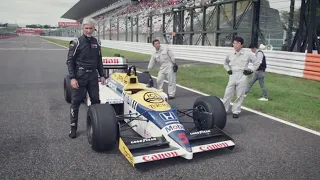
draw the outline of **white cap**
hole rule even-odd
[[[94,27],[97,23],[96,20],[95,20],[91,18],[84,18],[83,23],[82,21],[82,25],[89,24],[93,25]]]

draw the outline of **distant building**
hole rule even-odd
[[[19,26],[16,24],[4,23],[0,23],[0,36],[5,36],[15,34],[17,33],[15,32],[16,30]]]
[[[26,28],[19,28],[21,29],[17,29],[16,32],[18,35],[23,36],[38,36],[42,35],[40,36],[44,35],[44,31],[42,29]]]

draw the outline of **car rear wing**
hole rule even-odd
[[[102,57],[103,68],[106,69],[128,69],[128,64],[127,59],[126,59],[123,57]]]
[[[128,63],[126,58],[118,56],[113,56],[115,57],[102,57],[103,68],[104,70],[106,75],[108,76],[114,72],[127,72],[128,68]]]

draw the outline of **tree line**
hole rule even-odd
[[[58,28],[58,27],[47,25],[32,24],[28,25],[26,25],[26,28],[40,28],[45,29],[54,28]]]

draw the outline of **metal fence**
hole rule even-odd
[[[99,39],[122,41],[145,42],[150,42],[157,37],[162,43],[173,44],[196,45],[209,46],[231,46],[233,37],[238,36],[244,37],[245,43],[245,47],[251,43],[270,45],[276,50],[281,49],[287,35],[283,17],[280,9],[272,8],[269,1],[265,0],[258,1],[250,0],[222,0],[224,1],[207,2],[200,4],[200,2],[190,5],[186,3],[179,6],[169,6],[162,8],[142,11],[130,14],[122,13],[123,15],[113,16],[127,10],[123,8],[116,9],[111,12],[99,17],[97,30],[95,34]],[[63,36],[67,37],[80,36],[82,33],[80,28],[69,27],[52,32],[49,35],[56,36]]]

